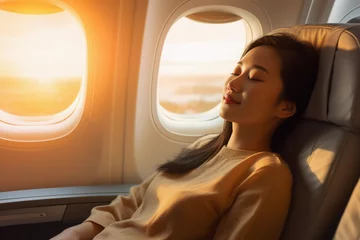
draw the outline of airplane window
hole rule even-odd
[[[360,23],[360,17],[355,17],[357,18],[354,18],[347,22],[350,23]]]
[[[184,115],[189,115],[203,113],[212,109],[220,103],[222,95],[222,90],[224,82],[232,71],[238,61],[246,43],[246,32],[243,20],[239,17],[234,21],[222,23],[206,23],[202,21],[196,21],[191,18],[183,17],[174,24],[169,31],[166,37],[162,53],[158,78],[158,98],[160,106],[164,109],[172,113]]]
[[[46,117],[63,112],[74,103],[80,91],[86,70],[86,45],[82,27],[79,22],[66,10],[57,11],[44,14],[28,13],[18,13],[14,11],[0,10],[0,119],[4,115],[23,117]]]

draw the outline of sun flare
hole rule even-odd
[[[0,31],[2,34],[0,48],[0,70],[3,75],[19,78],[44,79],[50,81],[53,79],[71,77],[79,77],[83,74],[84,68],[86,48],[83,34],[79,23],[66,11],[60,13],[43,15],[27,15],[11,13],[0,11],[0,23],[10,22],[12,24],[0,24]]]
[[[25,116],[32,117],[47,116],[60,113],[73,104],[80,91],[87,62],[86,43],[86,39],[81,25],[69,12],[65,11],[49,14],[34,15],[8,12],[0,10],[0,82],[1,86],[0,93],[0,111],[17,116]]]

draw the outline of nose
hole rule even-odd
[[[230,80],[227,84],[226,89],[235,92],[235,93],[240,92],[241,86],[241,82],[240,78],[242,77],[239,76],[234,79]]]
[[[229,90],[236,93],[237,91],[238,93],[238,90],[232,86],[231,87],[230,81],[227,86],[227,90]]]

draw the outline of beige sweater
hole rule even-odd
[[[251,240],[260,239],[279,239],[287,214],[291,196],[292,176],[287,166],[278,155],[268,152],[259,152],[240,150],[234,150],[224,146],[218,154],[198,168],[186,174],[178,175],[172,175],[161,173],[155,173],[138,186],[132,187],[128,196],[118,196],[110,205],[97,207],[93,209],[90,217],[86,220],[102,225],[105,229],[93,239],[100,240],[122,240],[177,239],[181,240],[194,239],[219,239],[224,240],[247,239]],[[199,145],[199,140],[193,146]]]

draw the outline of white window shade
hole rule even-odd
[[[195,21],[202,23],[210,23],[214,24],[229,23],[238,21],[242,19],[240,16],[235,15],[231,13],[215,11],[208,11],[204,12],[199,12],[185,16],[188,18]]]

